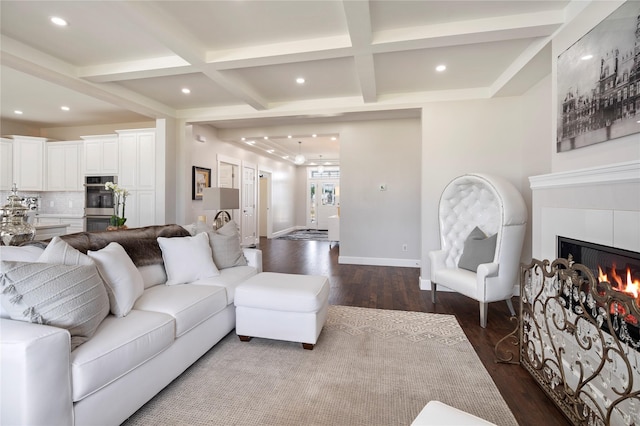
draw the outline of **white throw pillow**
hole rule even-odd
[[[144,285],[143,278],[131,259],[121,245],[115,242],[112,242],[102,249],[97,251],[88,251],[88,255],[95,263],[107,289],[110,303],[111,313],[117,317],[124,317],[130,312],[135,302],[142,294],[144,290]]]
[[[95,265],[68,265],[24,262],[2,261],[0,265],[0,302],[13,320],[45,324],[67,329],[71,336],[71,350],[90,339],[102,321],[109,314],[109,298]]]
[[[236,223],[232,220],[216,231],[210,231],[208,234],[214,262],[218,269],[224,269],[237,266],[246,266],[248,263],[244,255],[240,242],[240,235]]]
[[[94,263],[91,258],[73,247],[57,236],[54,236],[36,262],[46,263],[72,265],[93,265]]]
[[[209,239],[207,233],[203,232],[192,237],[175,237],[171,238],[161,237],[157,238],[161,250],[167,276],[167,285],[173,285],[187,283],[219,275],[220,273],[213,261],[211,248],[209,244]]]

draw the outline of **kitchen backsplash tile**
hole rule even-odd
[[[39,206],[38,213],[43,214],[65,214],[84,215],[84,192],[80,191],[70,192],[44,192],[18,191],[18,195],[23,198],[32,197],[37,197],[39,201]],[[9,191],[0,191],[1,206],[7,204],[7,197],[12,193]]]

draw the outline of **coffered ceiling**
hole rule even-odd
[[[207,123],[219,128],[260,126],[340,116],[344,120],[353,117],[379,119],[388,113],[414,115],[418,104],[431,101],[487,98],[521,94],[550,72],[550,38],[584,2],[537,0],[484,1],[320,0],[279,1],[267,0],[165,1],[0,1],[1,116],[41,127],[72,126],[143,121],[153,118],[173,117],[196,123]],[[69,24],[60,28],[49,21],[52,16],[64,18]],[[444,73],[435,71],[437,65],[446,65]],[[304,84],[296,84],[296,78],[305,78]]]

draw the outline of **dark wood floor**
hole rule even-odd
[[[487,329],[479,327],[479,312],[477,302],[458,294],[449,292],[438,292],[435,306],[431,301],[431,292],[419,290],[419,268],[411,268],[349,265],[338,265],[339,245],[329,249],[328,242],[276,240],[261,238],[259,247],[263,252],[263,271],[288,273],[324,275],[329,277],[331,285],[330,304],[385,309],[454,314],[520,425],[545,426],[570,424],[524,369],[518,365],[495,363],[494,345],[513,329],[513,323],[509,321],[509,313],[505,302],[490,303]]]

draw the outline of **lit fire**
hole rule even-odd
[[[626,282],[623,282],[623,278],[616,273],[616,266],[617,265],[613,264],[611,270],[611,280],[609,279],[607,274],[603,272],[600,266],[598,266],[599,276],[599,282],[605,281],[611,283],[618,290],[632,295],[637,299],[640,292],[640,279],[632,280],[630,268],[627,266],[626,275]]]

